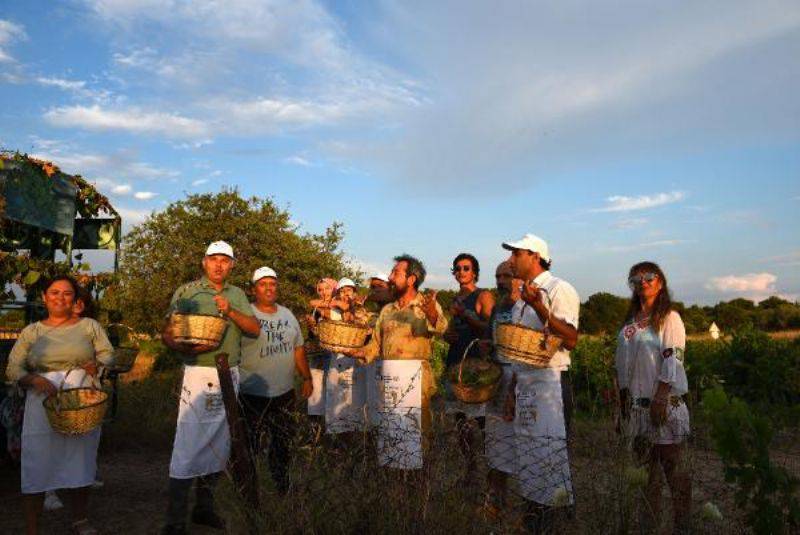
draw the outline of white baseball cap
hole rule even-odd
[[[384,282],[389,282],[389,278],[388,275],[383,272],[378,272],[373,274],[370,278],[371,279],[375,279],[380,280]]]
[[[233,259],[235,258],[232,247],[228,243],[224,241],[215,241],[210,244],[207,249],[205,255],[208,256],[217,255],[219,254],[227,256]]]
[[[502,247],[509,250],[519,249],[539,253],[540,257],[547,262],[550,262],[549,248],[547,242],[541,238],[533,234],[528,233],[518,240],[503,242]]]
[[[252,277],[252,282],[254,283],[263,278],[268,277],[278,279],[276,272],[270,267],[263,266],[255,270]]]
[[[337,289],[340,289],[347,286],[356,287],[356,284],[350,279],[345,277],[340,279],[337,284]]]

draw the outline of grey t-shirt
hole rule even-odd
[[[277,312],[270,314],[262,312],[252,305],[252,309],[261,326],[261,331],[258,338],[242,338],[242,353],[240,365],[240,389],[242,393],[266,397],[276,397],[284,394],[293,388],[294,372],[294,350],[304,343],[299,323],[290,310],[277,304]]]

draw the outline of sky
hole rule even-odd
[[[507,256],[500,243],[531,232],[549,241],[554,273],[574,285],[583,299],[600,290],[625,296],[628,267],[642,259],[657,261],[667,274],[674,298],[689,303],[711,304],[739,296],[757,300],[775,294],[797,301],[800,295],[800,3],[795,0],[704,2],[591,1],[489,2],[250,0],[0,0],[0,146],[39,156],[92,180],[120,211],[127,229],[185,195],[237,187],[242,194],[268,197],[289,210],[302,231],[318,233],[336,220],[344,223],[346,255],[367,271],[389,271],[392,257],[405,251],[420,257],[428,266],[428,287],[454,288],[449,264],[459,252],[472,252],[482,262],[484,286],[493,285],[492,269]]]

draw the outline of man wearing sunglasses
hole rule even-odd
[[[480,271],[479,261],[472,254],[460,253],[452,262],[452,272],[460,288],[451,308],[452,322],[443,339],[449,343],[449,348],[445,363],[447,368],[458,366],[471,344],[469,357],[479,357],[479,346],[472,342],[486,337],[495,300],[490,291],[476,287]],[[472,442],[472,427],[469,420],[475,419],[482,433],[485,426],[485,404],[468,404],[458,401],[453,395],[448,385],[448,392],[446,404],[446,413],[455,415],[460,449],[467,462],[466,478],[474,473],[476,466],[476,458]]]
[[[574,504],[567,446],[567,433],[571,411],[571,393],[566,372],[570,364],[569,351],[575,347],[578,338],[579,296],[570,284],[550,273],[551,260],[548,244],[542,239],[532,234],[527,234],[518,240],[505,242],[501,245],[512,253],[509,259],[514,276],[523,280],[521,299],[514,304],[511,314],[512,322],[560,337],[563,341],[561,349],[554,354],[546,368],[533,367],[519,361],[515,361],[513,378],[514,430],[517,453],[517,475],[522,496],[528,501],[530,513],[528,519],[534,532],[550,532],[553,526],[554,507]]]

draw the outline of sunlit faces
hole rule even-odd
[[[317,283],[316,290],[318,296],[324,301],[328,301],[332,298],[334,290],[331,284],[324,280],[322,280]]]
[[[271,306],[275,304],[278,294],[278,280],[272,277],[263,277],[254,284],[253,289],[256,302],[261,305]]]
[[[400,261],[395,264],[389,276],[390,285],[396,297],[402,295],[406,292],[409,285],[409,278],[407,274],[408,263],[405,261]]]
[[[202,263],[206,277],[212,282],[216,284],[221,284],[226,280],[232,269],[234,264],[234,260],[226,255],[216,254],[215,255],[205,256]]]
[[[461,285],[469,284],[475,281],[475,273],[473,264],[470,260],[465,258],[466,259],[459,260],[452,269],[452,272],[457,282]]]
[[[661,279],[658,274],[648,271],[642,271],[636,273],[630,277],[628,281],[629,285],[633,291],[638,293],[641,298],[645,301],[655,298],[659,293],[663,286]]]
[[[507,261],[500,264],[497,268],[495,276],[496,280],[496,287],[501,290],[506,291],[510,291],[513,274],[510,263]]]
[[[352,299],[355,294],[355,288],[351,286],[344,286],[338,290],[338,297],[341,299]]]
[[[75,291],[72,285],[66,280],[59,280],[52,283],[43,294],[43,300],[48,312],[48,316],[53,317],[65,317],[72,316],[75,302]]]
[[[519,249],[513,249],[507,261],[508,261],[512,271],[514,278],[527,279],[533,278],[533,273],[535,273],[535,267],[539,262],[539,253],[535,253],[527,250]]]

